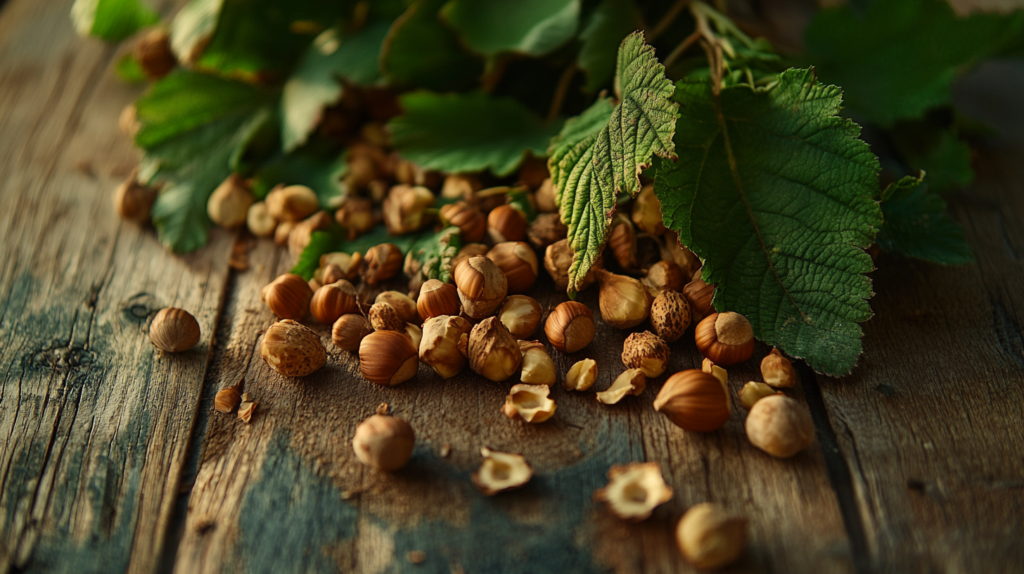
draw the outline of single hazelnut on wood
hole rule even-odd
[[[741,405],[746,409],[750,410],[756,402],[763,398],[776,394],[775,390],[767,384],[753,381],[748,381],[738,393]]]
[[[425,226],[430,220],[427,210],[434,202],[434,197],[431,191],[426,187],[401,184],[392,187],[383,203],[383,210],[384,222],[390,235],[401,235],[419,230]]]
[[[567,237],[567,227],[561,220],[560,215],[556,213],[540,213],[529,226],[528,233],[528,239],[533,246],[538,249],[545,249],[550,245]]]
[[[660,202],[654,192],[654,188],[652,184],[647,184],[641,190],[634,202],[631,216],[633,221],[639,228],[645,232],[656,236],[664,234],[666,230],[663,221]]]
[[[170,34],[166,29],[158,27],[145,32],[136,43],[133,50],[134,57],[149,80],[157,80],[167,75],[177,64],[175,57],[170,45]]]
[[[398,247],[389,243],[382,243],[366,251],[363,277],[368,285],[373,286],[396,276],[402,268],[404,258]]]
[[[553,416],[556,410],[555,401],[549,398],[550,388],[545,385],[517,384],[511,388],[502,411],[510,420],[518,418],[528,423],[540,423],[544,422]]]
[[[691,316],[689,304],[686,299],[681,293],[671,290],[663,290],[655,297],[651,307],[651,324],[656,334],[667,342],[673,342],[681,338],[690,324]]]
[[[761,363],[761,372],[764,379],[767,384],[773,387],[782,388],[790,388],[796,386],[798,378],[794,368],[791,362],[779,352],[778,348],[773,348],[770,354],[764,357]]]
[[[700,570],[712,570],[726,566],[736,561],[742,553],[747,540],[747,519],[730,516],[724,509],[714,503],[701,503],[690,508],[679,521],[675,533],[678,547],[684,557],[691,565]]]
[[[497,316],[515,338],[520,339],[529,338],[536,330],[540,322],[542,311],[540,304],[534,298],[524,295],[511,295],[504,300],[498,312]]]
[[[669,377],[655,399],[654,408],[676,425],[688,431],[709,432],[716,430],[725,424],[731,412],[731,406],[728,392],[724,384],[714,376],[699,370],[692,369],[682,371]]]
[[[727,370],[715,364],[710,360],[705,357],[702,361],[702,371],[712,375],[721,382],[722,385],[727,387],[728,375]]]
[[[315,192],[306,186],[298,185],[284,187],[280,186],[271,191],[267,196],[265,200],[271,215],[279,221],[299,222],[316,213],[320,208],[318,199]]]
[[[154,346],[165,352],[174,353],[191,349],[199,342],[201,334],[199,324],[191,314],[184,310],[176,308],[165,308],[158,312],[150,325],[149,332],[150,339]]]
[[[642,282],[647,288],[651,295],[656,298],[660,293],[666,290],[681,292],[689,281],[689,277],[685,275],[684,271],[675,262],[664,260],[656,263],[649,268],[645,277]]]
[[[555,187],[552,179],[548,176],[537,189],[535,195],[535,199],[538,211],[545,213],[553,213],[558,211],[556,200]]]
[[[419,323],[419,319],[416,302],[406,294],[396,291],[384,291],[376,296],[374,303],[388,303],[398,312],[399,316],[404,322]]]
[[[493,381],[500,382],[508,379],[519,369],[522,361],[522,354],[516,341],[496,317],[489,317],[473,327],[468,340],[467,354],[470,366],[473,371]]]
[[[310,312],[318,322],[326,324],[333,324],[343,315],[359,312],[356,288],[349,282],[342,279],[332,283],[321,286],[314,294],[310,303]]]
[[[754,446],[777,458],[789,458],[812,445],[814,441],[814,425],[808,410],[793,399],[779,393],[758,400],[750,410],[745,423],[746,436]]]
[[[261,290],[261,298],[271,311],[280,318],[285,319],[301,320],[309,314],[311,300],[313,296],[313,292],[306,280],[299,276],[289,273],[280,276]]]
[[[406,465],[412,454],[415,443],[415,433],[411,426],[401,418],[378,414],[366,419],[357,426],[352,443],[356,458],[363,464],[382,471],[395,471]]]
[[[455,226],[460,229],[462,240],[471,243],[482,241],[487,231],[487,217],[475,207],[464,201],[459,201],[441,207],[439,213],[442,224]]]
[[[454,279],[463,309],[467,316],[473,319],[481,319],[494,313],[501,304],[507,293],[508,284],[504,273],[490,260],[485,257],[475,256],[459,263],[453,272]]]
[[[402,329],[402,331],[388,330],[379,330],[364,337],[359,346],[359,357],[361,374],[368,380],[379,385],[394,386],[413,378],[417,374],[418,364],[418,353],[410,338]]]
[[[323,367],[326,362],[326,351],[316,332],[290,319],[284,319],[273,324],[266,331],[260,346],[261,357],[271,369],[286,377],[299,377],[307,375]]]
[[[696,277],[683,288],[683,295],[686,297],[691,309],[693,320],[700,321],[707,316],[715,312],[712,302],[715,286],[706,284],[700,277]]]
[[[214,224],[225,229],[233,229],[246,222],[248,211],[255,201],[253,196],[243,178],[237,174],[233,173],[223,182],[218,186],[210,196],[207,203],[207,213]]]
[[[607,246],[613,255],[616,261],[623,270],[629,271],[636,270],[637,264],[636,231],[628,218],[623,213],[618,213],[612,219]]]
[[[419,357],[422,362],[432,367],[436,373],[446,379],[453,377],[461,372],[467,361],[465,354],[468,346],[468,338],[472,328],[469,322],[463,317],[442,315],[428,319],[424,324],[419,349]]]
[[[523,356],[520,380],[524,383],[538,385],[553,385],[557,379],[557,374],[555,366],[544,345],[537,341],[528,341],[520,340],[518,343]]]
[[[269,237],[273,235],[278,225],[278,221],[271,215],[265,202],[261,201],[252,204],[247,211],[246,220],[247,227],[252,234],[258,237]]]
[[[484,460],[481,466],[471,477],[474,484],[484,495],[491,496],[500,492],[518,488],[526,484],[532,476],[533,470],[522,455],[499,452],[484,447],[480,450]]]
[[[622,358],[623,364],[628,368],[639,368],[647,378],[653,378],[662,374],[666,368],[670,354],[669,346],[659,337],[648,331],[641,333],[634,333],[628,336],[624,344]]]
[[[215,410],[222,413],[230,413],[241,401],[241,395],[236,384],[222,389],[216,394],[214,404]]]
[[[657,462],[613,465],[608,472],[609,482],[604,488],[595,492],[594,499],[606,502],[610,511],[621,519],[632,521],[640,521],[648,518],[656,507],[670,500],[672,496],[672,488],[665,483]]]
[[[357,351],[363,338],[374,331],[373,327],[369,320],[361,315],[355,313],[343,315],[336,320],[332,328],[332,339],[335,345],[342,350],[353,351]]]
[[[501,205],[491,210],[487,217],[487,227],[488,235],[494,244],[510,241],[523,241],[526,236],[527,222],[526,217],[521,211],[510,205]]]
[[[742,315],[732,312],[712,313],[705,318],[696,326],[695,337],[697,347],[703,356],[720,365],[728,366],[748,360],[752,355],[755,343],[752,327],[748,320]]]
[[[618,376],[609,388],[604,391],[596,393],[596,397],[598,401],[604,404],[616,404],[628,395],[640,395],[645,390],[646,384],[646,377],[640,369],[634,368],[625,371]]]
[[[591,388],[596,380],[598,371],[596,362],[592,359],[583,359],[572,366],[569,370],[563,383],[563,387],[567,390],[583,391]]]
[[[538,262],[534,251],[528,244],[521,241],[498,243],[486,255],[502,272],[506,276],[508,293],[523,293],[533,287],[538,275]]]
[[[545,324],[545,333],[549,341],[556,349],[565,353],[573,353],[582,349],[591,343],[595,334],[595,326],[592,311],[585,305],[575,301],[567,301],[558,305],[549,315]]]
[[[574,255],[566,239],[550,244],[545,251],[544,264],[545,268],[554,281],[556,289],[563,292],[567,290],[569,281],[568,272]],[[600,256],[578,285],[577,291],[581,292],[593,284],[596,279],[595,270],[603,268],[603,260]]]
[[[602,269],[595,271],[600,287],[599,302],[602,318],[610,326],[620,329],[628,329],[641,323],[649,317],[653,299],[647,290],[639,280],[626,276],[613,274]]]
[[[371,324],[376,331],[382,331],[386,330],[393,331],[404,332],[406,323],[394,307],[388,303],[384,302],[372,304],[369,310],[368,316]]]
[[[429,279],[421,286],[416,305],[419,316],[425,320],[435,317],[457,315],[461,314],[461,305],[456,287],[451,284],[442,282],[436,279]]]
[[[157,190],[137,182],[138,169],[132,172],[129,178],[118,186],[114,192],[113,199],[115,210],[122,219],[142,224],[149,221],[152,206],[157,196]]]

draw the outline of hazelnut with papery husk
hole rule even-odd
[[[572,263],[573,253],[566,238],[548,246],[545,251],[544,266],[555,283],[555,287],[559,292],[567,290],[569,282],[568,271]],[[591,268],[580,282],[577,288],[577,292],[582,292],[594,283],[596,279],[596,270],[603,268],[603,259],[598,257]]]
[[[765,381],[769,385],[773,387],[788,388],[796,386],[798,378],[794,368],[791,362],[779,352],[778,348],[773,348],[770,354],[764,357],[760,368]]]
[[[326,229],[330,227],[332,222],[330,216],[325,212],[320,211],[314,214],[308,218],[294,225],[291,230],[288,237],[288,244],[289,252],[293,258],[297,259],[308,245],[311,239],[311,235],[314,231]]]
[[[396,291],[384,291],[376,296],[374,303],[387,303],[393,307],[398,313],[403,322],[420,324],[416,303],[413,299],[403,293]]]
[[[401,271],[404,257],[398,247],[389,243],[383,243],[369,249],[366,253],[364,259],[363,279],[368,285],[373,286],[394,277]]]
[[[494,246],[486,255],[502,272],[506,276],[508,293],[523,293],[533,287],[538,274],[538,262],[535,254],[529,244],[519,241],[500,243]]]
[[[650,294],[640,281],[626,276],[613,274],[602,269],[595,271],[600,285],[599,304],[603,320],[613,327],[621,329],[631,328],[641,323],[648,318],[653,299]]]
[[[528,232],[528,237],[531,244],[538,249],[545,249],[550,245],[567,237],[567,228],[561,220],[560,215],[556,213],[543,213],[538,215],[530,225]]]
[[[481,319],[494,313],[501,304],[507,292],[508,284],[505,276],[498,266],[485,257],[475,256],[461,262],[455,269],[453,275],[463,309],[466,315],[474,319]]]
[[[661,211],[661,204],[654,192],[654,188],[653,184],[647,184],[641,190],[633,204],[632,215],[632,220],[639,228],[645,232],[656,236],[664,234],[666,230]]]
[[[636,232],[632,224],[624,214],[619,213],[612,219],[607,246],[622,269],[628,271],[634,271],[637,267]]]
[[[373,204],[371,200],[364,198],[352,196],[346,198],[340,207],[335,213],[334,217],[338,224],[345,228],[348,239],[352,240],[372,229],[375,223],[373,212]]]
[[[137,182],[137,169],[132,172],[128,179],[117,187],[114,193],[113,200],[118,215],[124,220],[142,223],[149,221],[152,206],[157,196],[157,190]]]
[[[441,376],[446,379],[453,377],[461,372],[467,361],[464,352],[468,352],[468,338],[472,328],[469,322],[463,317],[442,315],[428,319],[424,324],[420,343],[418,351],[420,360],[431,367]]]
[[[470,366],[473,371],[493,381],[499,382],[509,379],[519,368],[522,361],[522,354],[518,344],[497,317],[488,317],[474,327],[469,335],[467,354]]]
[[[373,328],[378,331],[395,331],[404,332],[406,323],[401,317],[397,310],[391,304],[384,302],[372,304],[369,310],[368,317]]]

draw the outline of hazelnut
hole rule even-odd
[[[333,263],[329,263],[329,264],[316,270],[313,280],[317,280],[318,279],[324,283],[321,284],[331,284],[345,279],[345,274],[339,266]]]
[[[534,298],[524,295],[511,295],[504,300],[498,312],[499,319],[516,339],[525,339],[531,336],[536,330],[540,322],[542,311],[540,304]]]
[[[384,302],[376,303],[371,306],[368,314],[370,322],[374,329],[378,331],[388,330],[393,331],[404,332],[406,321],[403,321],[397,310],[391,304]]]
[[[725,369],[715,364],[705,357],[702,362],[702,371],[706,373],[711,374],[720,381],[723,386],[727,388],[728,373]]]
[[[591,388],[596,380],[598,371],[596,362],[592,359],[583,359],[572,366],[569,370],[563,383],[563,387],[567,390],[585,391]]]
[[[493,381],[499,382],[508,379],[519,369],[522,361],[522,354],[516,341],[496,317],[489,317],[473,327],[469,337],[467,353],[470,366],[473,371]]]
[[[558,305],[549,315],[546,321],[544,330],[549,341],[556,349],[565,353],[574,353],[589,345],[594,338],[595,326],[591,310],[584,304],[574,301],[567,301]]]
[[[394,386],[413,378],[417,374],[418,364],[417,348],[413,346],[410,337],[406,335],[404,329],[400,331],[390,330],[378,330],[364,337],[359,346],[359,357],[361,374],[368,380],[379,385]]]
[[[607,246],[622,269],[629,271],[636,269],[637,265],[636,234],[634,227],[626,216],[620,213],[615,215],[612,221]]]
[[[812,445],[814,441],[814,427],[809,411],[793,399],[779,393],[758,400],[750,410],[745,423],[746,434],[752,445],[777,458],[789,458]]]
[[[637,196],[632,209],[632,220],[640,229],[649,234],[657,236],[665,233],[666,229],[664,225],[660,202],[654,192],[654,186],[651,184],[646,184]]]
[[[676,234],[670,231],[664,235],[664,240],[665,244],[662,250],[662,258],[676,263],[683,271],[685,277],[692,279],[695,275],[699,278],[699,272],[702,266],[702,262],[695,254],[685,247],[681,245]]]
[[[141,184],[137,181],[137,170],[134,170],[128,179],[119,185],[114,192],[113,199],[115,209],[120,217],[125,220],[142,224],[149,221],[152,206],[157,196],[157,190]]]
[[[556,410],[556,404],[549,396],[550,388],[545,385],[517,384],[511,388],[502,411],[510,420],[518,418],[528,423],[540,423],[544,422],[553,416]]]
[[[543,213],[536,216],[534,220],[530,225],[528,232],[528,239],[533,246],[538,249],[545,249],[550,245],[567,237],[567,228],[561,220],[560,215],[556,213]]]
[[[474,256],[485,256],[490,249],[488,246],[480,243],[471,243],[463,246],[452,260],[451,268],[454,270],[462,261]]]
[[[617,377],[609,388],[596,394],[597,400],[604,404],[616,404],[623,398],[628,395],[640,395],[645,390],[646,384],[646,377],[640,369],[633,368],[625,371]]]
[[[675,262],[664,260],[656,263],[649,268],[645,277],[642,281],[652,296],[656,298],[662,291],[667,290],[682,292],[689,279],[681,268]]]
[[[346,314],[338,318],[335,322],[332,329],[332,339],[335,345],[342,350],[353,351],[357,351],[363,338],[374,331],[371,322],[360,314]]]
[[[133,50],[134,57],[149,80],[157,80],[167,75],[177,64],[175,57],[170,45],[170,34],[166,29],[157,27],[145,32],[136,43]]]
[[[555,366],[543,344],[537,341],[527,341],[519,340],[519,346],[523,357],[520,380],[524,383],[540,385],[552,385],[556,382],[557,376]]]
[[[666,369],[670,353],[668,345],[661,338],[648,331],[641,333],[634,333],[628,336],[624,344],[622,358],[623,364],[628,368],[639,368],[647,378],[653,378],[662,374]]]
[[[432,367],[436,373],[446,379],[453,377],[461,372],[466,363],[464,352],[467,348],[469,335],[472,327],[466,319],[458,316],[442,316],[429,318],[424,324],[419,349],[419,357],[422,362]]]
[[[296,224],[295,222],[287,221],[280,221],[274,231],[274,236],[273,236],[275,244],[285,246],[288,243],[289,237]]]
[[[486,255],[502,272],[506,276],[509,293],[522,293],[530,289],[535,283],[538,273],[538,264],[535,253],[527,243],[518,241],[500,243],[494,246]]]
[[[293,185],[285,187],[280,186],[269,193],[265,200],[271,215],[279,221],[298,222],[304,220],[318,211],[320,207],[318,197],[312,189],[301,185]]]
[[[426,187],[401,184],[391,188],[383,204],[383,214],[388,233],[392,235],[401,235],[419,230],[430,220],[426,209],[434,203],[434,197],[430,190]]]
[[[254,198],[244,180],[237,174],[233,173],[223,182],[218,186],[210,196],[207,203],[207,212],[212,222],[223,229],[233,229],[246,222],[249,208],[254,204]]]
[[[723,383],[713,375],[694,369],[681,371],[669,377],[655,399],[654,408],[676,425],[688,431],[709,432],[716,430],[725,424],[729,417],[731,408],[728,391]]]
[[[738,393],[741,405],[746,409],[750,410],[756,402],[763,398],[776,394],[775,390],[767,384],[753,381],[748,381]]]
[[[359,312],[356,288],[348,281],[342,279],[333,283],[324,285],[315,292],[310,303],[310,312],[318,322],[326,324],[333,324],[343,315]]]
[[[796,386],[798,378],[794,368],[791,362],[779,352],[778,348],[773,348],[770,354],[764,357],[761,363],[761,372],[764,379],[767,384],[773,387],[784,388],[790,388]]]
[[[596,274],[600,285],[599,304],[603,320],[612,327],[623,329],[631,328],[641,323],[648,318],[653,299],[641,282],[630,277],[613,274],[602,269],[597,269]]]
[[[533,471],[523,456],[519,455],[494,451],[485,447],[480,450],[484,460],[480,468],[471,477],[474,484],[484,495],[491,496],[497,493],[521,487],[527,483],[532,476]]]
[[[265,202],[261,201],[252,204],[247,211],[246,220],[247,227],[252,234],[258,237],[269,237],[273,235],[278,225],[278,221],[271,215]]]
[[[657,295],[652,303],[650,320],[655,333],[667,342],[674,342],[682,337],[689,325],[691,316],[689,304],[686,299],[681,293],[671,290],[663,290]]]
[[[455,226],[460,229],[462,240],[468,242],[478,242],[483,240],[487,230],[487,219],[477,208],[464,201],[459,201],[441,207],[439,214],[442,224]]]
[[[375,162],[372,157],[362,154],[350,153],[347,159],[348,169],[344,179],[347,188],[353,191],[357,191],[366,187],[369,183],[377,178],[377,167]]]
[[[165,308],[158,312],[150,325],[149,332],[150,339],[154,346],[165,352],[174,353],[191,349],[199,342],[201,334],[199,324],[191,314],[184,310],[176,308]]]
[[[545,160],[531,155],[524,160],[519,170],[518,176],[519,182],[531,189],[536,189],[542,185],[545,180],[549,178],[549,172]]]
[[[284,319],[273,324],[266,331],[260,346],[261,357],[271,369],[286,377],[299,377],[307,375],[323,367],[326,361],[326,351],[316,332],[290,319]]]
[[[686,560],[698,570],[712,570],[726,566],[736,561],[742,552],[746,543],[747,533],[747,520],[743,518],[730,517],[723,508],[712,503],[701,503],[690,508],[679,521],[675,533],[678,547]]]
[[[373,213],[373,204],[371,200],[364,198],[351,196],[346,198],[334,216],[336,222],[345,228],[348,239],[352,240],[372,229],[375,224],[375,219]]]
[[[422,331],[420,327],[411,323],[406,323],[405,330],[406,335],[410,338],[414,346],[418,349],[421,342],[422,335]]]
[[[398,247],[389,243],[382,243],[366,251],[363,278],[368,285],[373,286],[396,276],[402,268],[404,258]]]
[[[441,196],[448,199],[459,199],[468,200],[472,199],[475,193],[483,187],[480,181],[474,176],[459,174],[451,174],[446,177],[442,185]]]
[[[568,288],[569,282],[568,271],[572,263],[573,253],[566,238],[548,246],[545,251],[544,266],[554,281],[556,290],[565,292]],[[599,257],[598,259],[577,286],[577,291],[581,292],[593,284],[595,280],[595,270],[603,267],[603,260]]]
[[[508,285],[504,274],[492,261],[484,257],[475,256],[459,263],[454,272],[454,279],[463,308],[467,316],[473,319],[481,319],[490,315],[500,306],[506,295]]]
[[[510,205],[500,205],[491,211],[487,217],[488,235],[494,244],[510,241],[522,241],[526,236],[527,221],[525,216],[522,212]]]
[[[332,223],[331,217],[325,212],[318,212],[308,218],[294,225],[291,230],[288,237],[288,243],[289,253],[297,260],[303,251],[308,245],[311,239],[311,235],[314,231],[326,229],[330,227]]]
[[[332,252],[321,256],[319,262],[320,266],[317,278],[321,279],[324,284],[333,283],[340,279],[345,279],[351,281],[355,281],[361,271],[364,260],[361,254],[357,252],[350,254],[342,252]]]
[[[216,394],[214,404],[215,410],[222,413],[230,413],[241,402],[241,394],[238,389],[237,385],[223,388]]]
[[[315,295],[316,291],[320,289],[324,285],[315,278],[311,278],[306,282]]]
[[[712,313],[705,318],[696,326],[695,337],[696,345],[701,354],[716,364],[727,366],[739,363],[748,360],[752,355],[755,343],[752,328],[748,320],[742,315],[732,312]]]
[[[456,287],[451,284],[442,282],[436,279],[430,279],[421,286],[416,306],[419,315],[422,319],[427,320],[433,317],[456,315],[461,314],[461,305]]]
[[[595,492],[594,499],[606,502],[610,511],[621,519],[632,521],[640,521],[649,517],[657,506],[670,500],[672,496],[672,488],[665,483],[657,462],[613,465],[608,472],[609,483],[602,489]]]
[[[700,321],[705,317],[715,312],[712,302],[715,286],[707,284],[698,277],[694,279],[684,287],[683,294],[686,298],[690,306],[693,320]]]
[[[546,213],[554,213],[558,211],[556,200],[556,193],[554,184],[551,178],[547,177],[537,189],[535,196],[538,211]]]
[[[275,315],[283,319],[301,320],[308,315],[313,292],[306,280],[299,276],[290,273],[281,275],[261,290],[261,299]]]
[[[375,299],[375,303],[389,303],[398,313],[403,322],[407,322],[420,323],[418,315],[416,302],[411,298],[403,293],[396,291],[383,291]]]
[[[415,433],[411,426],[405,421],[399,418],[380,414],[376,414],[367,418],[357,426],[352,443],[356,458],[363,464],[382,471],[394,471],[403,467],[411,457],[415,443]]]

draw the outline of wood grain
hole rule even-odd
[[[153,571],[163,543],[208,355],[210,336],[222,300],[230,238],[218,234],[208,249],[188,257],[170,257],[158,244],[152,232],[118,222],[109,195],[138,159],[129,142],[116,131],[118,111],[137,94],[112,76],[113,49],[74,36],[68,16],[71,2],[11,1],[0,14],[0,154],[0,267],[0,509],[0,571]],[[159,308],[172,305],[189,309],[198,319],[204,334],[200,347],[176,357],[160,356],[147,340],[146,322]]]

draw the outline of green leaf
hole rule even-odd
[[[582,43],[578,57],[579,66],[586,75],[585,89],[590,92],[595,92],[608,85],[614,76],[616,61],[616,46],[630,33],[643,27],[640,13],[632,0],[602,0],[590,17],[586,25],[580,34],[580,39]]]
[[[384,225],[380,224],[376,226],[369,232],[360,236],[354,240],[349,241],[345,239],[346,235],[340,226],[335,226],[325,231],[316,231],[311,234],[311,241],[300,255],[298,262],[291,272],[308,279],[312,278],[322,255],[335,252],[342,252],[350,254],[357,252],[365,254],[369,249],[383,243],[390,243],[396,246],[403,254],[407,254],[411,248],[419,242],[426,240],[435,235],[432,231],[426,230],[415,233],[398,236],[391,236]]]
[[[80,36],[93,36],[109,42],[118,42],[127,38],[142,28],[153,25],[159,21],[159,14],[139,0],[76,0],[71,9],[71,17],[76,30]]]
[[[603,115],[606,104],[595,104],[561,134],[558,141],[552,143],[553,153],[548,161],[554,183],[561,216],[568,228],[568,241],[575,255],[569,271],[569,290],[573,292],[599,255],[607,239],[617,193],[636,194],[640,189],[639,175],[655,155],[667,158],[673,154],[673,138],[679,106],[672,99],[673,85],[664,75],[664,67],[657,61],[652,47],[644,43],[642,32],[627,36],[619,48],[615,86],[620,103],[600,130],[593,134],[597,118]]]
[[[946,1],[939,0],[872,1],[863,18],[855,16],[848,6],[818,11],[805,33],[805,41],[810,57],[823,81],[843,85],[846,104],[877,124],[889,125],[897,120],[918,118],[931,108],[949,103],[950,87],[960,68],[997,52],[1024,29],[1024,12],[1008,16],[993,14],[975,14],[966,18],[958,18]]]
[[[336,206],[343,195],[342,180],[348,169],[344,153],[339,153],[337,149],[322,142],[316,142],[287,154],[281,154],[267,161],[255,174],[253,180],[253,194],[261,200],[277,184],[307,186],[316,192],[321,206],[328,208]]]
[[[548,150],[549,159],[548,164],[552,180],[556,185],[556,204],[561,204],[562,186],[558,185],[565,176],[559,167],[561,161],[576,145],[592,137],[596,137],[608,124],[617,105],[609,97],[600,97],[592,105],[578,116],[567,120],[559,134],[551,140]]]
[[[928,174],[928,186],[935,191],[941,192],[964,187],[970,184],[975,175],[971,166],[971,150],[969,145],[958,138],[955,127],[943,127],[925,121],[899,122],[892,131],[891,138],[912,173],[924,171]]]
[[[491,169],[499,178],[510,174],[518,167],[527,151],[543,157],[550,139],[559,131],[559,122],[546,123],[515,100],[508,98],[495,98],[482,93],[452,94],[443,95],[426,92],[413,92],[401,96],[401,105],[406,113],[391,120],[389,125],[395,149],[405,158],[424,168],[450,172],[471,172]]]
[[[136,59],[133,53],[129,52],[124,54],[118,61],[115,67],[115,73],[120,80],[127,83],[135,84],[139,84],[147,82],[149,78]]]
[[[412,257],[420,266],[420,271],[424,279],[437,279],[446,283],[452,282],[452,261],[458,253],[462,245],[459,227],[449,226],[434,234],[417,241],[409,250]]]
[[[975,262],[975,257],[963,230],[947,213],[947,204],[938,194],[930,192],[922,176],[917,178],[908,176],[888,186],[883,193],[882,209],[884,222],[876,238],[877,243],[884,251],[945,265],[962,265]]]
[[[417,0],[392,25],[384,42],[380,62],[384,74],[391,83],[443,91],[465,89],[474,85],[483,72],[483,62],[463,50],[455,33],[440,21],[438,11],[445,0]]]
[[[299,275],[308,281],[314,277],[316,270],[320,265],[320,259],[324,254],[340,251],[334,247],[344,243],[345,233],[340,226],[334,225],[329,230],[312,231],[309,242],[300,255],[296,263],[290,271],[293,274]]]
[[[814,369],[834,376],[850,372],[861,351],[861,323],[872,316],[867,300],[873,294],[866,274],[874,268],[866,251],[882,221],[878,200],[878,160],[859,137],[859,126],[837,115],[842,105],[841,89],[817,83],[811,70],[792,69],[782,73],[772,89],[753,90],[746,86],[726,87],[716,99],[708,82],[679,81],[675,97],[682,113],[676,137],[677,162],[661,161],[655,185],[666,226],[677,232],[681,242],[705,260],[703,279],[717,285],[714,300],[716,309],[739,312],[750,320],[756,337],[796,358],[804,358]]]
[[[580,9],[580,0],[517,0],[513,2],[502,0],[451,0],[442,8],[442,14],[459,33],[469,47],[479,53],[490,56],[503,52],[515,52],[535,56],[545,55],[567,42],[576,32]]]
[[[389,24],[373,24],[344,39],[337,28],[332,28],[320,34],[306,52],[298,67],[284,85],[281,102],[282,114],[282,147],[287,152],[305,143],[322,118],[325,107],[340,101],[343,88],[341,80],[358,85],[369,85],[381,79],[378,64],[382,43],[389,28]]]

